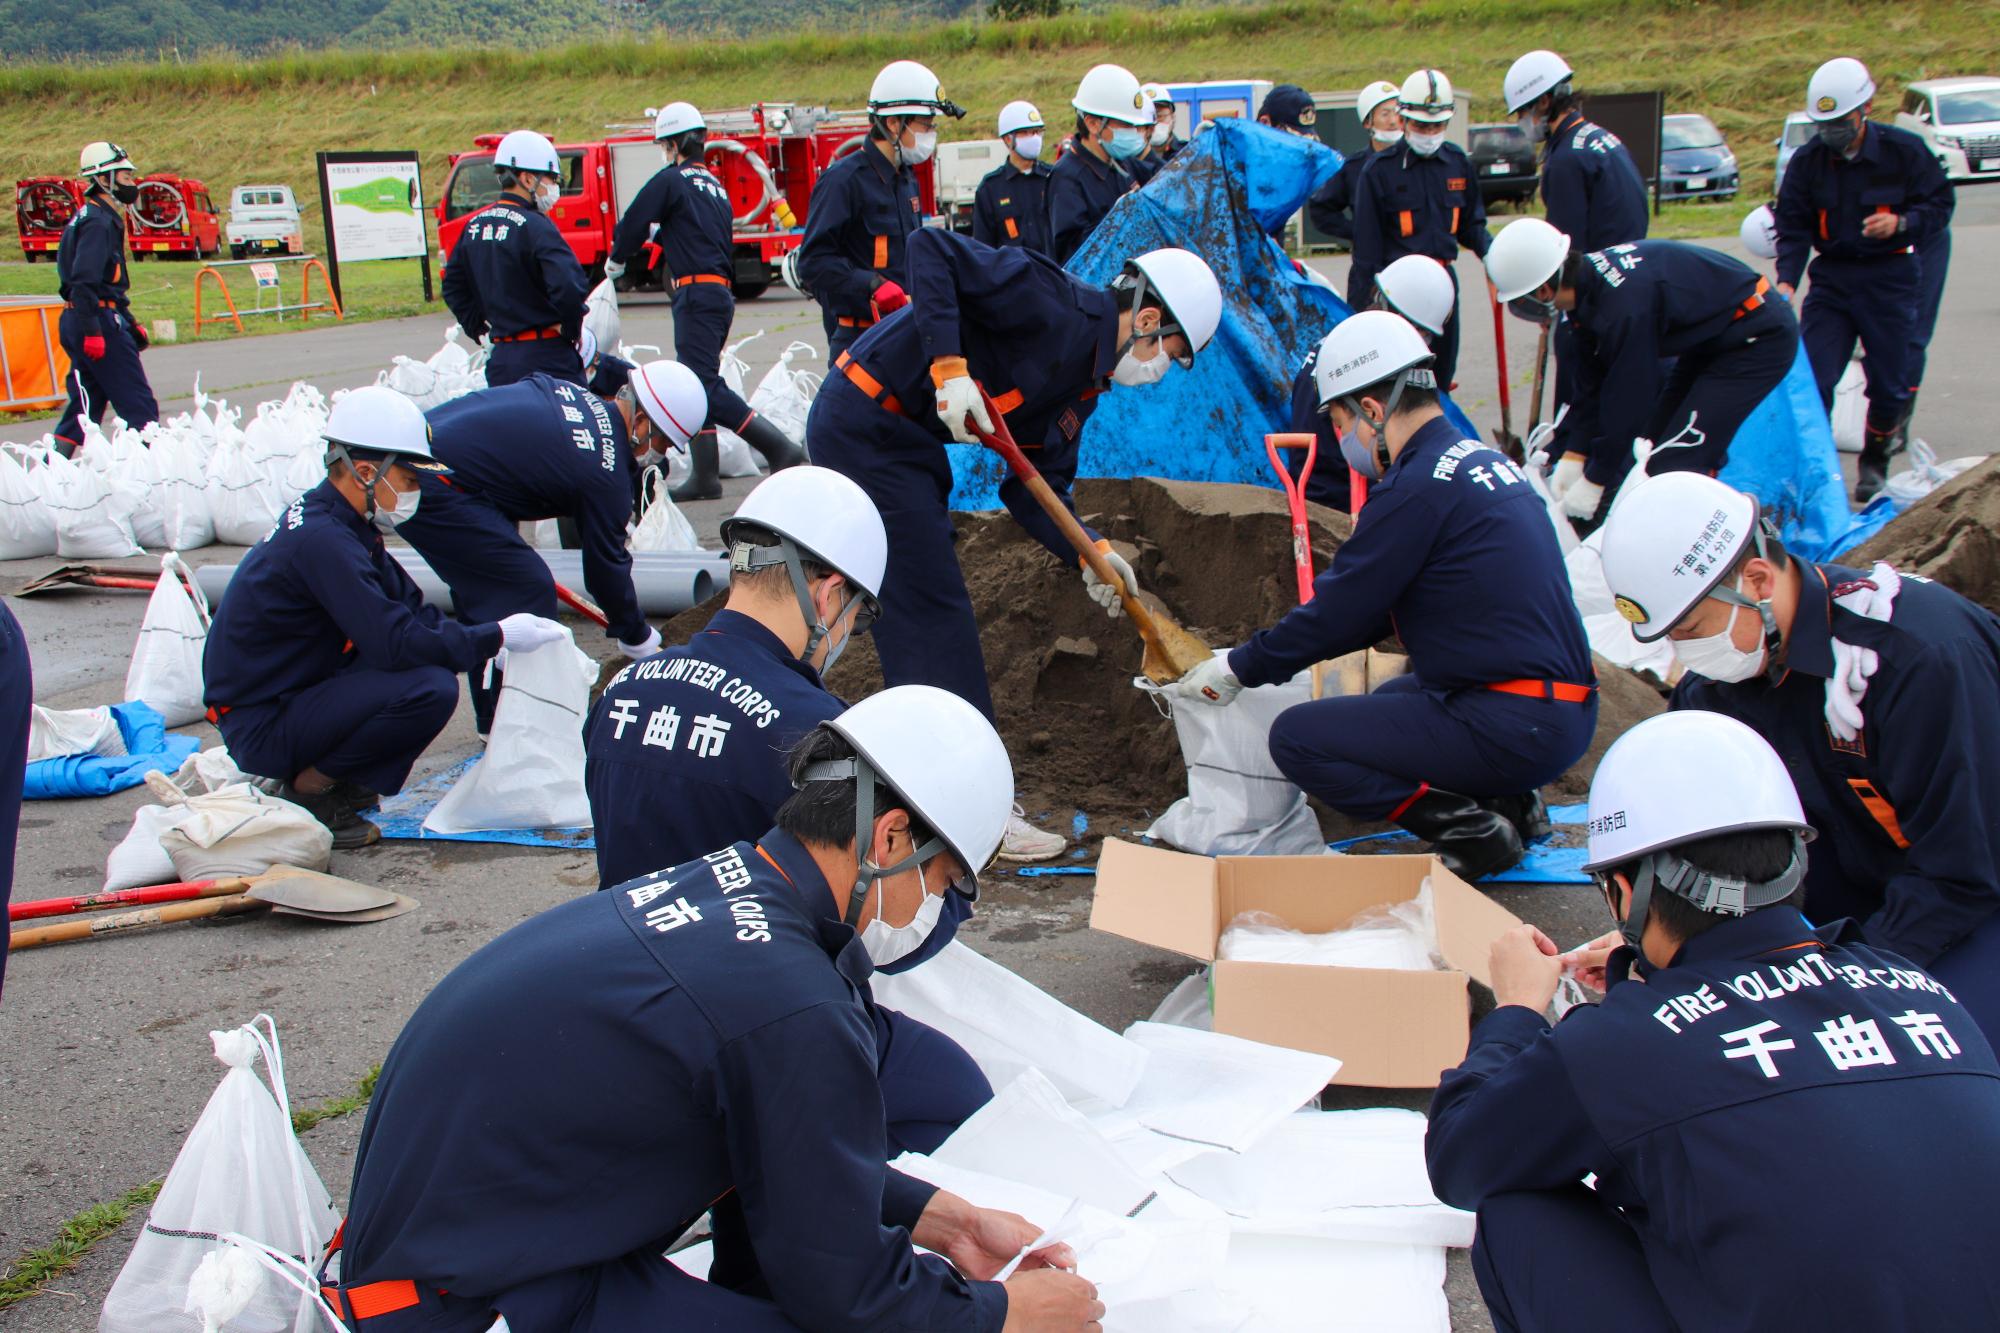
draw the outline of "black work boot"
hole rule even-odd
[[[720,480],[718,436],[712,428],[697,433],[689,440],[690,472],[682,484],[670,490],[670,496],[676,503],[720,498],[723,494]]]
[[[1429,843],[1446,868],[1469,883],[1503,871],[1520,862],[1524,851],[1522,840],[1512,821],[1463,795],[1431,788],[1413,801],[1394,822]]]
[[[381,795],[358,784],[342,780],[336,779],[329,793],[346,803],[353,811],[362,812],[379,808],[382,799]]]
[[[738,432],[746,442],[764,458],[770,472],[775,472],[807,462],[805,450],[765,417],[753,413]]]
[[[1500,815],[1512,824],[1524,844],[1548,836],[1553,832],[1546,804],[1538,790],[1521,794],[1479,799],[1477,803],[1483,808]]]
[[[1865,505],[1879,492],[1886,483],[1894,432],[1879,431],[1872,426],[1865,429],[1864,445],[1857,461],[1857,477],[1853,494],[1856,503]]]
[[[339,794],[337,787],[319,794],[306,794],[288,783],[282,794],[283,798],[303,808],[330,831],[334,850],[354,850],[374,844],[381,839],[380,829],[373,823],[365,819]]]

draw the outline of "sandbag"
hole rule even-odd
[[[54,554],[57,548],[55,515],[47,505],[45,492],[32,473],[45,465],[46,449],[8,444],[0,446],[0,559],[10,560],[42,557]]]
[[[1838,452],[1858,454],[1865,444],[1866,404],[1865,374],[1859,358],[1849,361],[1836,385],[1830,420],[1835,446]]]
[[[277,864],[319,871],[328,868],[333,834],[304,808],[244,783],[190,796],[183,792],[162,772],[147,776],[147,787],[174,814],[171,824],[159,832],[159,842],[172,861],[176,879],[187,881],[260,874]]]
[[[246,546],[256,544],[269,534],[284,506],[281,477],[273,476],[267,468],[252,459],[241,434],[233,432],[220,437],[210,461],[207,493],[217,542]]]
[[[29,762],[23,777],[23,799],[69,799],[101,796],[135,786],[151,773],[176,770],[200,747],[197,737],[168,734],[159,713],[143,701],[132,700],[109,706],[109,712],[116,721],[125,750],[117,755],[75,754]]]
[[[777,363],[767,371],[748,401],[750,408],[795,441],[804,440],[809,409],[823,377],[819,373],[794,366],[799,357],[815,358],[820,354],[812,344],[796,340],[785,349]],[[763,459],[767,468],[770,460]]]
[[[169,423],[155,423],[144,432],[156,474],[154,501],[161,523],[161,545],[178,552],[211,544],[216,534],[207,489],[207,463],[205,447],[191,420],[184,415]]]
[[[160,804],[147,804],[135,811],[132,827],[107,858],[103,892],[176,882],[176,873],[172,857],[161,844],[161,835],[174,824],[177,814],[174,809]]]
[[[125,682],[125,698],[144,701],[161,714],[167,727],[179,727],[202,720],[205,715],[202,656],[210,619],[208,604],[179,555],[170,551],[161,558],[161,577],[148,602]]]
[[[742,438],[727,428],[717,427],[720,450],[720,474],[725,477],[756,476],[760,471],[754,453]],[[744,395],[744,379],[749,365],[740,355],[740,350],[763,335],[759,332],[742,339],[726,348],[720,360],[720,374],[724,384],[740,397]]]
[[[167,545],[158,494],[159,473],[157,462],[146,445],[142,433],[119,422],[104,450],[83,452],[79,459],[104,474],[108,488],[129,493],[133,503],[131,518],[135,539],[140,546],[157,549]]]
[[[141,500],[131,487],[113,487],[104,472],[51,451],[36,474],[55,524],[57,556],[71,560],[93,560],[142,555],[131,519]],[[94,433],[86,422],[86,434],[95,436],[86,447],[106,448],[103,435]]]
[[[699,540],[692,526],[670,497],[663,473],[657,466],[646,469],[641,482],[642,506],[639,518],[630,535],[628,544],[631,551],[691,551],[699,549]]]
[[[582,730],[590,690],[598,675],[597,663],[577,649],[567,632],[562,640],[527,653],[509,653],[485,753],[435,806],[422,826],[433,833],[460,833],[505,829],[579,828],[592,823],[583,779],[585,757]],[[686,717],[681,726],[692,727],[696,720]]]
[[[607,278],[599,282],[587,296],[582,328],[592,334],[599,349],[613,349],[619,347],[622,324],[617,292],[613,280]]]
[[[378,376],[377,383],[392,388],[410,398],[421,408],[428,409],[486,387],[483,367],[485,356],[484,349],[470,348],[456,340],[460,331],[455,324],[448,331],[442,348],[425,361],[399,355],[394,357],[392,367]]]

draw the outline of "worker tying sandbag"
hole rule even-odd
[[[399,530],[425,497],[417,478],[443,476],[423,414],[409,399],[387,387],[368,386],[341,396],[326,420],[327,479],[283,511],[269,536],[246,554],[213,618],[202,659],[207,708],[237,764],[247,773],[286,782],[285,797],[303,806],[331,830],[338,850],[377,842],[380,831],[358,813],[401,789],[415,761],[446,726],[458,702],[453,672],[474,672],[503,648],[522,653],[564,638],[561,626],[532,613],[460,625],[430,606],[386,548],[381,533]]]
[[[1054,1220],[993,1212],[890,1169],[868,987],[871,939],[923,933],[928,902],[949,891],[976,897],[977,877],[998,847],[1013,797],[1012,765],[993,726],[965,701],[927,686],[885,690],[813,730],[787,759],[794,790],[769,830],[664,872],[559,905],[504,934],[455,968],[417,1008],[382,1066],[357,1151],[348,1217],[325,1281],[329,1297],[360,1333],[484,1333],[499,1314],[512,1329],[612,1333],[640,1330],[925,1330],[929,1333],[1085,1333],[1105,1312],[1089,1281],[1050,1266],[1075,1263],[1067,1245],[1028,1249]],[[678,1270],[662,1252],[705,1212],[713,1217],[714,1257],[706,1283]],[[987,1280],[1024,1252],[1027,1263],[1003,1284]]]
[[[954,481],[946,441],[977,442],[969,417],[990,431],[993,423],[982,389],[1018,439],[1039,450],[1036,465],[1066,506],[1076,468],[1080,436],[1099,396],[1115,387],[1155,384],[1176,365],[1189,366],[1220,323],[1221,291],[1208,265],[1187,250],[1163,249],[1137,256],[1107,289],[1084,283],[1036,252],[1018,248],[999,250],[943,230],[925,229],[910,239],[911,310],[890,316],[839,357],[812,405],[807,427],[814,461],[853,478],[873,501],[896,540],[883,580],[881,617],[873,634],[887,684],[939,684],[993,717],[993,708],[976,621],[956,552],[948,501]],[[1076,552],[1017,477],[1000,484],[1000,497],[1023,528],[1067,566],[1082,568],[1086,589],[1110,614],[1119,614],[1118,594],[1082,565]],[[1062,851],[1063,841],[1015,819],[1001,854],[1012,859],[1046,860]],[[1108,555],[1121,580],[1136,594],[1138,582],[1123,557]]]
[[[1226,706],[1244,687],[1286,681],[1314,663],[1370,647],[1393,632],[1409,654],[1411,671],[1366,694],[1301,703],[1281,714],[1270,735],[1270,755],[1287,778],[1344,814],[1367,820],[1388,819],[1429,841],[1448,869],[1470,880],[1497,873],[1521,859],[1524,840],[1549,831],[1538,787],[1557,778],[1584,754],[1594,731],[1598,695],[1589,650],[1547,511],[1519,468],[1487,445],[1463,439],[1441,412],[1431,350],[1414,327],[1394,312],[1370,311],[1352,316],[1327,335],[1317,354],[1320,395],[1349,465],[1372,484],[1351,536],[1315,583],[1313,598],[1229,653],[1200,664],[1172,688],[1178,698]]]

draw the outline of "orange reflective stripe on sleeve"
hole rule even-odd
[[[889,242],[887,236],[875,236],[874,241],[874,254],[873,267],[877,270],[888,268],[889,258],[888,248]]]
[[[1890,802],[1880,794],[1869,780],[1864,778],[1849,779],[1849,785],[1869,813],[1899,849],[1908,849],[1911,844],[1901,830],[1898,816]]]
[[[1009,217],[1004,219],[1004,225],[1009,239],[1018,239],[1019,235],[1019,230],[1015,218]]]
[[[1020,407],[1024,400],[1024,395],[1020,390],[1016,389],[997,396],[992,399],[993,406],[1004,415],[1012,412]]]
[[[327,1286],[321,1286],[322,1296],[337,1309],[345,1307],[349,1320],[360,1321],[418,1306],[420,1299],[415,1283],[408,1280],[389,1280],[343,1289]]]
[[[1823,209],[1818,212],[1819,224],[1819,234],[1822,239],[1830,239],[1827,211]]]
[[[1400,236],[1409,237],[1414,233],[1414,216],[1412,211],[1404,210],[1399,213]]]
[[[1461,212],[1460,207],[1453,207],[1451,215],[1450,231],[1455,235],[1459,227]]]

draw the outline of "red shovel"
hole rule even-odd
[[[1499,399],[1502,423],[1495,433],[1495,440],[1501,451],[1514,461],[1519,462],[1523,459],[1523,444],[1521,438],[1513,432],[1511,424],[1511,401],[1506,348],[1503,307],[1489,286],[1489,298],[1492,309],[1494,323]]]
[[[1293,556],[1301,606],[1310,601],[1313,594],[1313,576],[1305,490],[1316,460],[1317,435],[1307,433],[1278,433],[1265,435],[1267,454],[1286,496],[1291,522]],[[1284,464],[1279,450],[1297,448],[1306,449],[1304,464],[1295,480]]]

